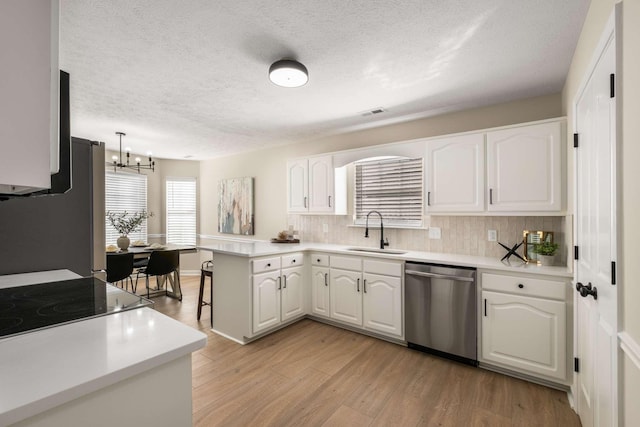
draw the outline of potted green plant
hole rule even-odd
[[[121,235],[117,240],[117,246],[123,250],[127,250],[131,241],[127,235],[139,229],[145,219],[146,219],[153,215],[145,211],[137,212],[130,214],[127,211],[121,212],[106,211],[106,216],[111,226]]]
[[[541,265],[553,265],[556,251],[559,245],[556,243],[547,241],[534,245],[533,252],[537,255],[537,259]]]

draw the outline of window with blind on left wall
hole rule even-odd
[[[132,214],[138,212],[147,210],[147,176],[142,174],[118,173],[107,171],[105,175],[105,210],[113,212],[121,213],[125,211]],[[106,244],[116,244],[117,239],[120,235],[109,223],[108,219],[105,219],[106,240]],[[144,220],[139,230],[128,235],[131,242],[138,240],[147,241],[147,220]]]
[[[172,177],[166,179],[166,239],[167,243],[186,245],[196,245],[196,179],[193,177]]]

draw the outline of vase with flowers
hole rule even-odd
[[[110,224],[121,236],[117,239],[117,246],[122,250],[127,250],[130,243],[129,234],[138,230],[146,219],[153,215],[145,211],[136,212],[131,214],[126,211],[120,212],[107,211],[106,216]]]

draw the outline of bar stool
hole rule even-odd
[[[213,294],[212,295],[213,287],[213,261],[209,260],[202,263],[201,269],[201,273],[199,293],[197,316],[197,320],[200,320],[201,316],[202,307],[206,305],[210,306],[210,318],[212,328],[213,326],[213,308],[212,304]],[[203,294],[205,281],[205,277],[210,277],[210,302],[203,301]]]

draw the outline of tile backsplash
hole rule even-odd
[[[394,248],[421,251],[483,256],[501,258],[506,252],[497,242],[487,241],[488,230],[497,230],[497,241],[510,247],[523,239],[523,230],[541,230],[554,232],[554,241],[560,245],[556,258],[556,265],[566,265],[568,249],[572,244],[572,216],[565,216],[450,216],[432,216],[426,218],[425,223],[432,227],[439,227],[441,231],[441,239],[429,239],[427,228],[421,229],[401,229],[385,228],[385,236],[390,242],[390,248]],[[364,228],[352,226],[352,216],[316,215],[297,215],[289,214],[287,223],[299,231],[301,239],[307,241],[348,245],[376,247],[379,240],[379,229],[370,229],[370,238],[364,238]],[[523,253],[522,247],[518,251],[519,255]]]

